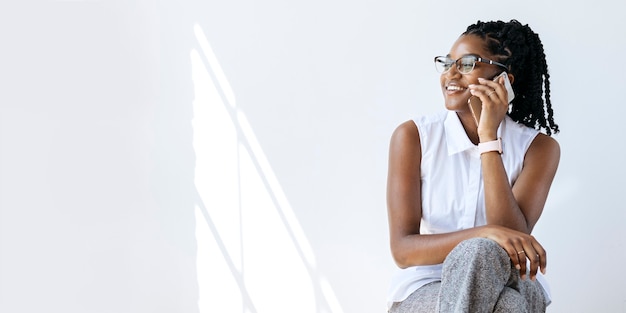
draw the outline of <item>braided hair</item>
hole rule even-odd
[[[546,58],[543,47],[538,35],[532,31],[528,25],[523,25],[515,19],[508,22],[499,21],[485,22],[478,21],[476,24],[470,25],[462,35],[475,35],[485,40],[487,50],[494,55],[509,68],[509,72],[514,76],[513,86],[516,96],[512,102],[512,106],[508,114],[514,121],[539,130],[544,129],[547,135],[559,132],[559,126],[554,122],[552,105],[550,99],[550,84]]]

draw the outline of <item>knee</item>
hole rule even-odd
[[[491,260],[500,259],[508,264],[509,260],[508,254],[493,240],[485,238],[472,238],[463,241],[454,248],[448,256],[452,258],[459,257],[466,260],[479,259],[486,259]]]
[[[474,250],[482,252],[488,252],[493,250],[502,249],[495,241],[490,239],[478,237],[479,238],[473,238],[465,240],[458,244],[457,247],[468,250]]]

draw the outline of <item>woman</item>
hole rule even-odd
[[[542,212],[560,157],[559,145],[550,135],[559,131],[554,121],[550,99],[549,78],[543,47],[538,35],[527,26],[514,21],[480,22],[470,26],[454,43],[447,56],[434,58],[441,71],[440,82],[447,111],[405,122],[396,129],[391,137],[387,195],[391,252],[400,269],[393,280],[388,300],[391,312],[544,312],[550,301],[547,285],[542,275],[546,269],[546,251],[531,233]],[[516,96],[509,105],[505,81],[508,77]],[[470,102],[478,105],[471,109]]]

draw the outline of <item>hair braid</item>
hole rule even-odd
[[[509,68],[509,72],[514,75],[513,88],[516,94],[509,115],[514,121],[539,130],[545,130],[547,135],[559,132],[559,127],[554,121],[554,114],[550,97],[550,88],[548,68],[542,42],[537,34],[527,25],[523,25],[516,20],[508,22],[499,21],[487,22],[479,21],[475,24],[469,26],[463,35],[475,35],[485,40],[487,49]]]

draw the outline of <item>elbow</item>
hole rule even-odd
[[[391,243],[391,253],[395,263],[399,268],[403,269],[407,268],[411,266],[408,261],[408,256],[405,250],[400,247],[397,243],[395,244]]]
[[[410,266],[406,260],[406,258],[404,257],[398,256],[395,253],[393,257],[396,265],[397,266],[401,269],[405,269],[409,267],[411,267]]]

